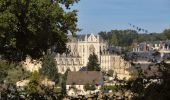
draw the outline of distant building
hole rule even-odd
[[[60,73],[64,73],[67,69],[70,69],[72,71],[78,71],[83,67],[87,65],[89,56],[90,54],[95,53],[98,57],[99,62],[102,66],[101,61],[103,59],[108,59],[105,57],[103,58],[101,55],[109,53],[107,51],[107,45],[103,40],[102,38],[97,35],[91,34],[87,34],[89,35],[79,35],[76,37],[68,36],[69,38],[69,42],[67,44],[67,48],[68,48],[70,52],[67,54],[68,53],[61,54],[63,55],[57,54],[55,58],[55,59],[57,63],[58,70]],[[109,67],[111,66],[109,61],[108,63],[104,63]],[[103,66],[100,67],[103,68]],[[109,60],[109,57],[108,58]]]
[[[167,41],[159,41],[147,42],[143,42],[135,45],[134,49],[133,47],[133,52],[141,52],[145,51],[143,52],[147,51],[160,50],[170,50],[170,40],[165,40]]]
[[[70,97],[71,96],[86,95],[95,93],[100,91],[101,86],[104,84],[103,77],[102,73],[98,71],[89,71],[79,72],[81,71],[75,72],[70,72],[72,71],[68,72],[67,80],[66,83],[66,87],[67,93]],[[91,86],[95,86],[95,89],[93,90],[86,90],[85,86],[87,86],[87,85]]]
[[[159,66],[158,62],[159,64],[162,60],[163,61],[170,65],[170,53],[167,49],[166,53],[165,51],[160,51],[154,50],[156,51],[150,51],[130,52],[125,53],[124,57],[123,57],[126,61],[131,62],[131,67],[129,68],[133,68],[133,71],[137,69],[141,69],[146,77],[158,76],[162,75],[161,74],[159,70]],[[163,55],[161,54],[164,53]]]

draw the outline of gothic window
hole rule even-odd
[[[75,56],[78,51],[77,52],[77,47],[75,46],[73,51],[74,55]]]
[[[77,51],[81,52],[82,49],[80,45],[79,47],[79,50]]]
[[[72,59],[71,62],[74,66],[75,63],[74,62],[74,59]]]
[[[80,65],[81,63],[79,59],[77,59],[78,64]]]
[[[105,52],[106,51],[106,47],[104,45],[103,47],[103,51]]]
[[[84,49],[84,44],[83,47],[83,54],[85,50]]]

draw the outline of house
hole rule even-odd
[[[86,95],[92,94],[100,91],[101,86],[104,84],[103,77],[102,73],[98,71],[85,71],[71,72],[72,71],[68,72],[67,80],[66,82],[66,86],[67,94],[70,96]]]

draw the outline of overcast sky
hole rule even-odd
[[[148,30],[150,32],[161,32],[165,29],[170,27],[170,0],[80,0],[79,4],[74,5],[73,8],[78,10],[78,27],[82,29],[81,34],[97,33],[101,31],[109,31],[113,29],[133,29],[128,23],[135,25]]]

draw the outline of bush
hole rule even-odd
[[[84,88],[86,91],[89,90],[95,90],[96,89],[95,85],[86,84],[84,87]]]
[[[108,73],[109,76],[112,77],[113,77],[114,70],[113,72],[113,70],[109,70]]]
[[[103,91],[107,91],[112,90],[113,91],[117,91],[121,89],[121,86],[115,85],[110,86],[112,85],[108,86],[102,86],[101,89]]]

